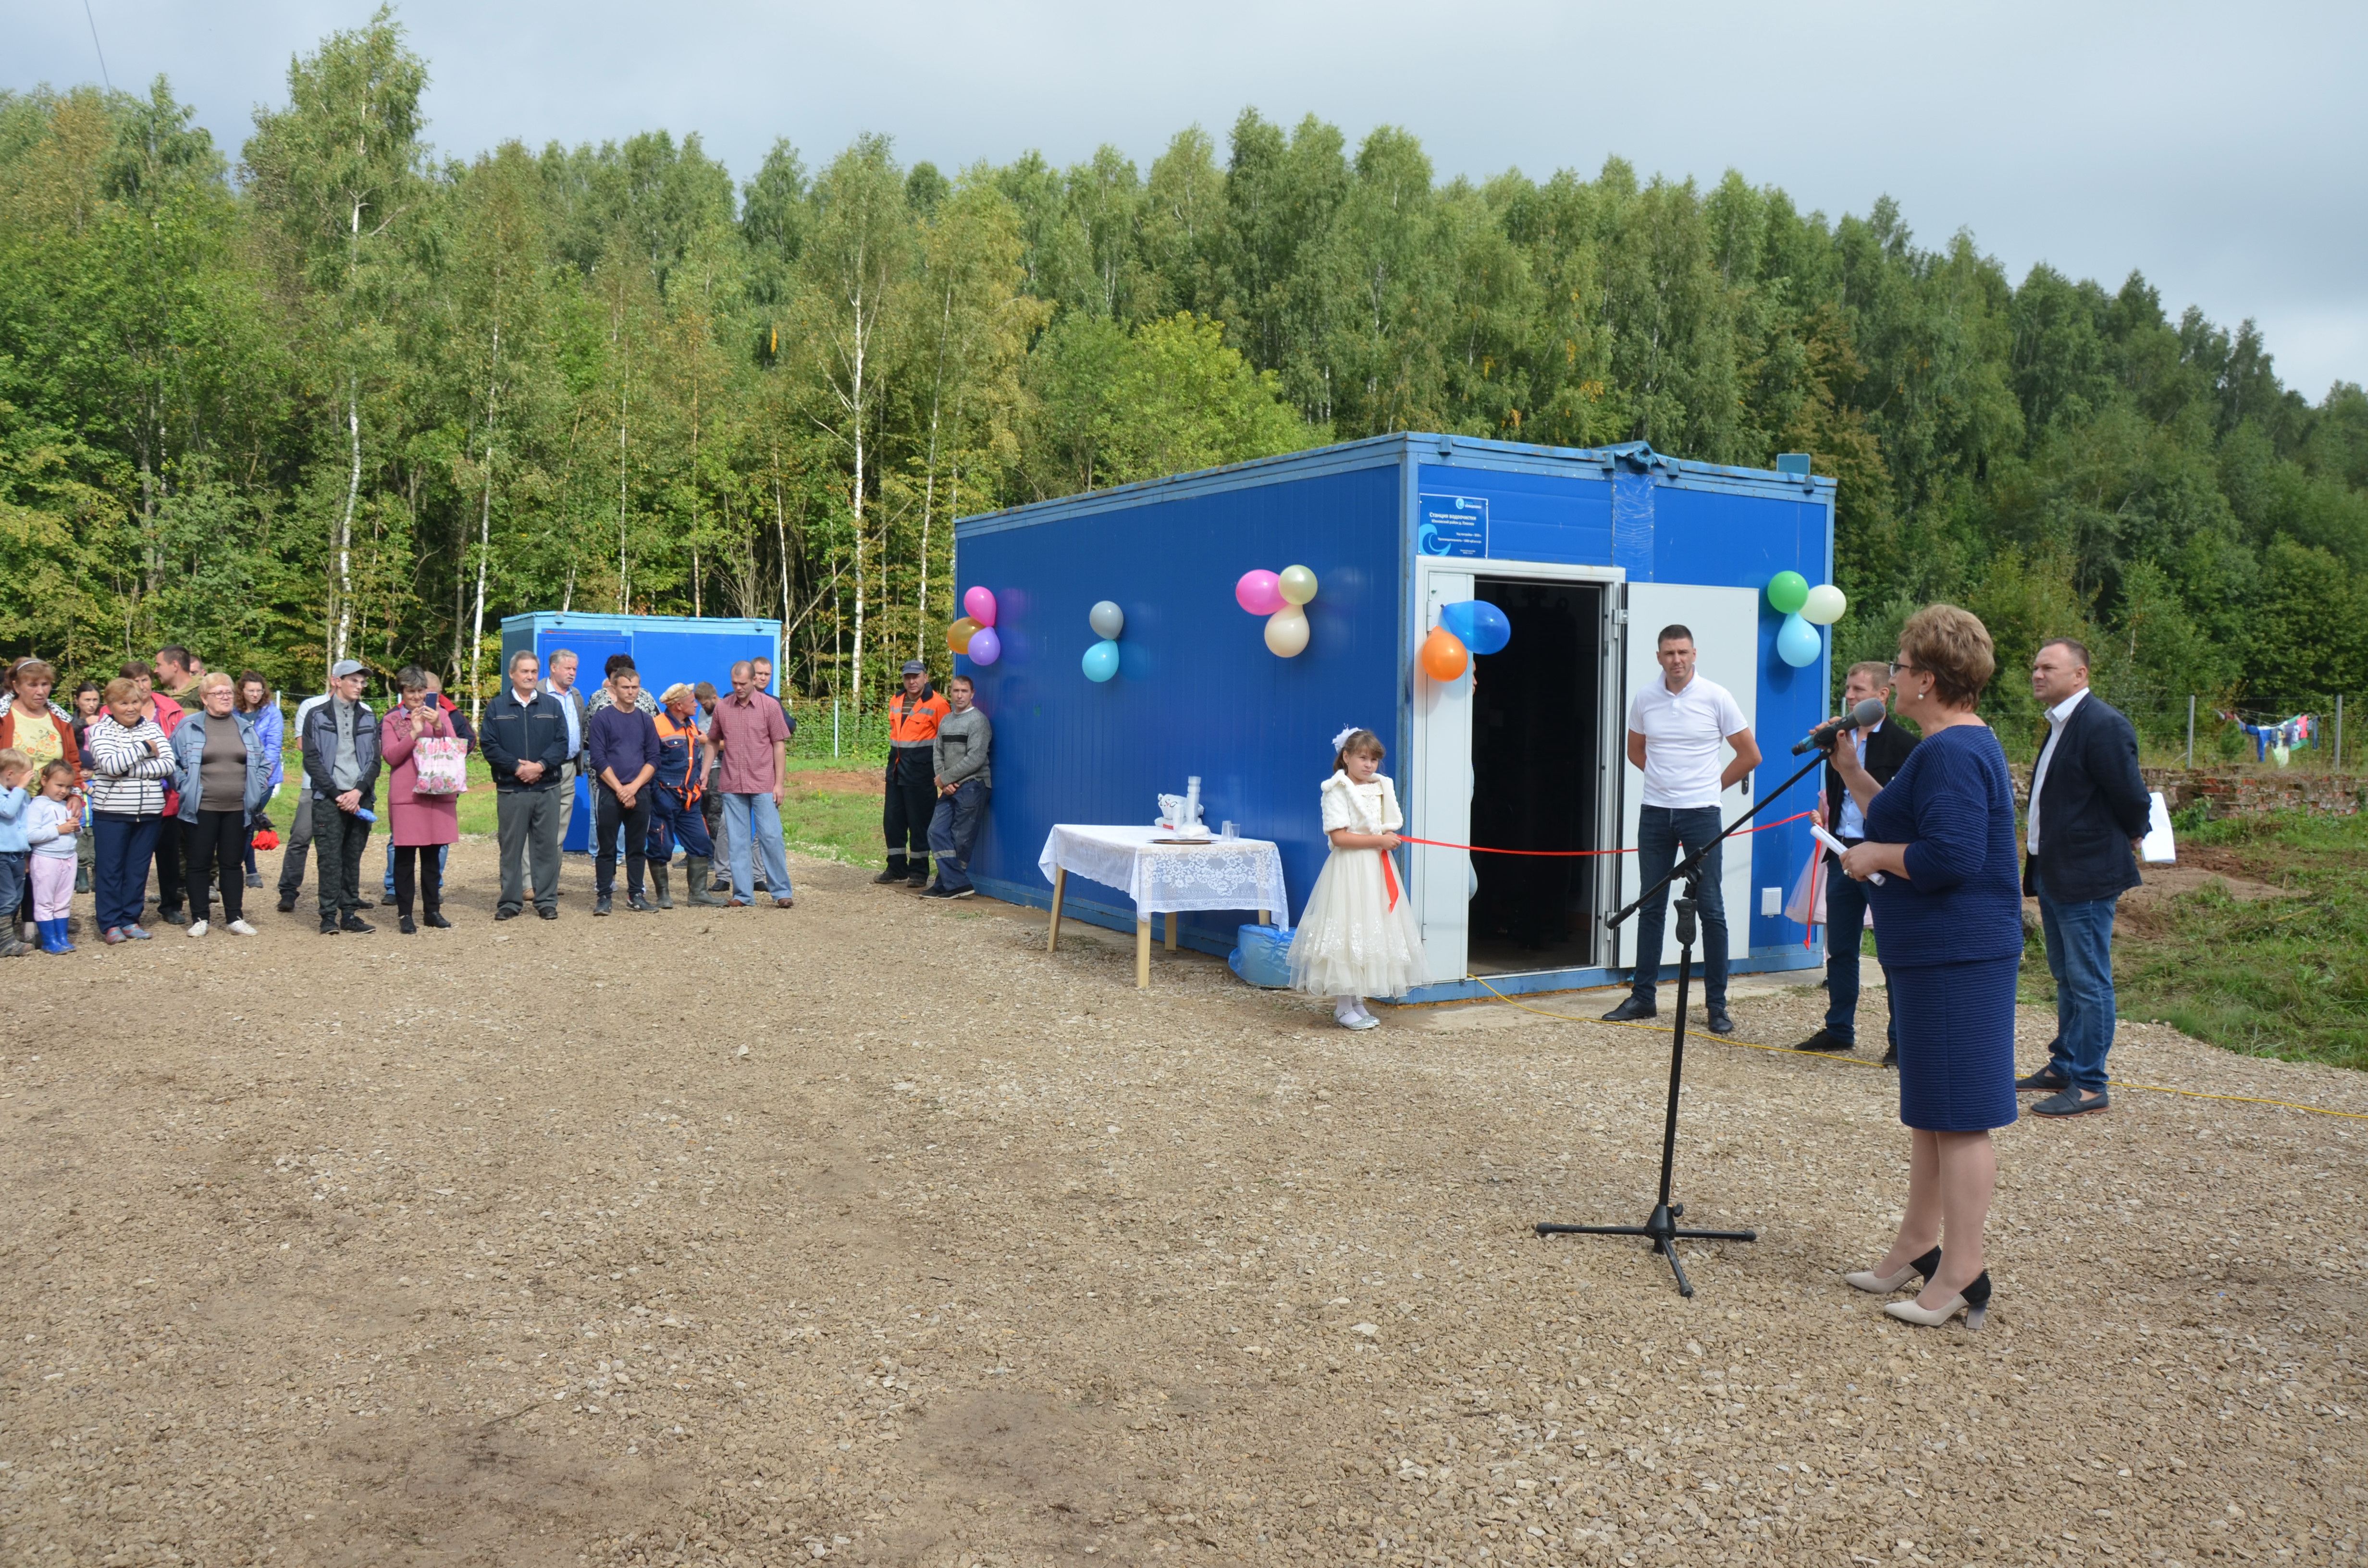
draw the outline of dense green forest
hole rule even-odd
[[[2368,686],[2368,397],[2347,382],[2314,402],[2281,385],[2257,332],[2170,313],[2141,276],[2110,289],[2038,267],[2017,283],[1965,233],[1923,248],[1891,201],[1832,221],[1731,171],[1708,189],[1608,163],[1598,174],[1440,180],[1413,136],[1240,115],[1224,143],[1187,129],[1144,170],[1110,147],[1065,170],[1035,156],[948,174],[867,136],[813,168],[785,142],[740,184],[690,135],[442,156],[420,138],[426,67],[387,14],[300,59],[232,164],[159,78],[146,97],[85,88],[0,94],[0,646],[89,670],[170,640],[310,690],[328,656],[427,663],[490,690],[498,618],[532,608],[782,616],[795,687],[860,700],[916,650],[942,665],[952,518],[991,507],[1391,430],[1431,429],[1567,446],[1639,439],[1682,457],[1762,466],[1794,449],[1839,480],[1841,653],[1881,653],[1907,607],[1949,597],[1983,615],[2007,655],[1994,706],[2028,718],[2018,666],[2043,633],[2086,631],[2106,684],[2161,739],[2183,726],[2186,699],[2288,711]]]

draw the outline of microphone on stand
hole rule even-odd
[[[1839,735],[1848,731],[1871,727],[1881,722],[1886,715],[1886,707],[1879,698],[1870,698],[1861,700],[1850,713],[1831,720],[1818,726],[1792,748],[1793,755],[1800,756],[1813,749],[1830,750]]]

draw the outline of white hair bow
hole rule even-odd
[[[1332,738],[1330,744],[1337,755],[1349,738],[1359,731],[1360,726],[1351,725],[1344,728]]]

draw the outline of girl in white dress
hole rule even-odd
[[[1398,846],[1404,820],[1392,781],[1378,772],[1384,752],[1381,740],[1370,730],[1349,729],[1335,738],[1336,771],[1321,789],[1322,820],[1333,850],[1308,900],[1289,956],[1294,989],[1335,998],[1337,1021],[1352,1030],[1372,1028],[1378,1022],[1363,1007],[1362,996],[1400,994],[1427,977],[1428,968],[1406,889],[1388,857]]]

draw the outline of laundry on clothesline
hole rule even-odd
[[[2292,750],[2304,746],[2317,747],[2320,724],[2315,714],[2300,713],[2272,722],[2254,723],[2234,711],[2216,711],[2216,715],[2222,722],[2233,724],[2256,742],[2256,762],[2269,759],[2273,755],[2279,767],[2286,766]]]

